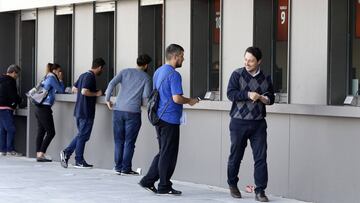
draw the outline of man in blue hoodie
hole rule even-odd
[[[16,128],[15,129],[14,118],[13,113],[17,106],[21,101],[21,97],[19,96],[17,91],[16,80],[21,70],[19,66],[13,64],[8,67],[6,74],[0,76],[0,155],[4,156],[7,155],[17,156],[21,156],[22,154],[15,151],[14,144],[14,140]]]

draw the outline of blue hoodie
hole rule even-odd
[[[64,93],[65,87],[63,83],[59,81],[56,75],[52,73],[48,73],[45,77],[45,80],[42,81],[41,84],[45,89],[49,91],[49,93],[45,100],[44,99],[43,105],[47,105],[51,106],[54,104],[55,100],[55,93]]]

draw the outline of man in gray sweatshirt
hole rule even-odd
[[[152,59],[148,55],[144,54],[137,57],[137,68],[132,68],[124,69],[113,78],[110,82],[105,93],[106,104],[110,110],[113,110],[113,127],[115,147],[114,155],[115,161],[115,170],[118,175],[138,175],[138,173],[132,170],[132,159],[134,152],[135,144],[141,125],[141,105],[143,100],[150,96],[151,89],[151,79],[147,73],[145,72]],[[114,87],[120,83],[119,91],[117,95],[114,106],[110,100]]]

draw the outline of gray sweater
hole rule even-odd
[[[137,68],[129,68],[123,70],[114,77],[110,82],[107,88],[105,93],[106,97],[105,96],[106,101],[110,101],[110,98],[114,89],[116,85],[120,83],[120,87],[117,95],[115,104],[113,108],[114,110],[130,112],[141,112],[141,106],[143,98],[147,98],[150,94],[152,85],[151,84],[151,78],[143,71]]]

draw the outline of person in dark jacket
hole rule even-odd
[[[17,105],[21,103],[21,97],[19,96],[17,91],[16,80],[21,70],[19,66],[13,64],[8,67],[6,74],[0,76],[0,155],[3,156],[7,155],[16,156],[21,156],[22,154],[15,151],[14,143],[14,139],[16,130],[14,122],[14,118],[13,114],[15,109],[16,109]]]
[[[235,198],[241,198],[241,194],[237,186],[239,180],[238,176],[240,164],[242,160],[247,143],[249,139],[253,152],[254,162],[255,196],[255,200],[262,202],[268,202],[268,198],[265,194],[265,190],[267,186],[268,179],[267,162],[267,124],[265,119],[266,113],[265,105],[270,105],[274,103],[274,96],[273,85],[270,76],[266,76],[260,69],[262,54],[260,49],[256,47],[250,47],[246,49],[244,57],[244,67],[236,69],[232,74],[230,78],[227,90],[227,97],[232,103],[232,107],[230,113],[231,119],[229,128],[230,132],[231,145],[227,171],[229,188],[231,196]]]
[[[60,65],[48,63],[47,66],[46,75],[44,79],[41,83],[44,89],[48,90],[48,94],[43,103],[35,105],[35,114],[37,121],[37,136],[36,140],[37,158],[36,160],[39,162],[52,162],[51,158],[47,157],[45,154],[47,149],[55,135],[55,129],[53,117],[51,108],[55,101],[55,93],[64,93],[65,88],[62,80],[63,77]]]

